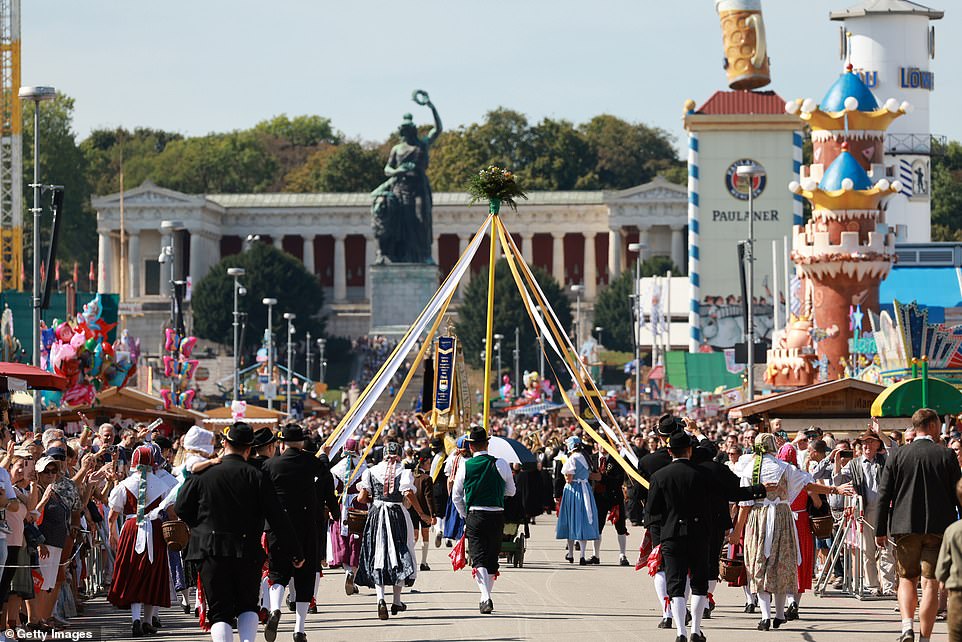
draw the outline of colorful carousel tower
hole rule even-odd
[[[811,127],[813,164],[800,170],[801,183],[792,181],[788,189],[806,198],[812,205],[812,218],[803,226],[795,225],[792,258],[802,282],[801,313],[789,325],[781,342],[769,352],[766,380],[771,385],[807,385],[816,382],[821,369],[830,380],[843,376],[853,330],[850,319],[864,310],[877,309],[879,288],[895,261],[895,232],[885,224],[884,199],[899,192],[900,184],[887,178],[883,159],[885,131],[892,122],[910,109],[910,105],[890,99],[882,106],[850,65],[818,103],[811,99],[790,101],[784,109],[797,115]]]
[[[878,307],[879,285],[887,276],[895,259],[895,233],[884,221],[884,201],[888,196],[898,193],[901,185],[887,178],[883,160],[884,132],[893,120],[908,111],[911,106],[890,99],[882,106],[850,65],[817,105],[810,99],[788,102],[786,111],[796,114],[812,128],[813,164],[800,170],[801,181],[791,183],[788,189],[811,202],[813,216],[804,226],[795,226],[792,257],[804,285],[801,317],[812,325],[813,345],[810,350],[831,379],[844,376],[845,364],[850,356],[849,341],[853,335],[851,316]]]

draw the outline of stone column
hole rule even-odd
[[[609,229],[608,263],[609,265],[609,283],[619,276],[622,270],[623,237],[620,229]]]
[[[533,262],[533,233],[529,232],[521,232],[522,239],[521,248],[522,252],[522,256],[527,264],[531,265]]]
[[[435,265],[439,265],[439,238],[437,234],[435,234],[432,239],[431,248],[431,256],[433,261]]]
[[[596,260],[595,237],[594,233],[585,233],[584,238],[585,242],[583,254],[584,258],[583,275],[586,300],[591,301],[595,299],[597,288],[597,277]]]
[[[272,234],[272,242],[273,246],[279,250],[283,251],[283,244],[284,234]]]
[[[140,253],[140,244],[139,231],[126,232],[128,244],[127,254],[128,262],[128,294],[129,298],[136,298],[140,296],[141,271],[142,259]]]
[[[334,255],[333,259],[334,281],[334,302],[341,302],[345,300],[347,292],[346,277],[345,244],[346,235],[337,233],[334,237]]]
[[[638,237],[638,242],[642,247],[639,252],[639,259],[643,262],[651,255],[651,251],[649,235],[649,227],[647,226],[643,227],[639,226]]]
[[[162,297],[170,297],[171,263],[166,263],[161,263],[159,268],[160,276],[159,292]],[[161,252],[163,252],[164,248],[172,246],[173,242],[173,235],[169,233],[161,234]]]
[[[203,265],[206,259],[203,238],[198,232],[190,232],[190,239],[189,275],[192,279],[192,283],[196,284],[204,275]]]
[[[376,261],[376,240],[373,235],[365,236],[365,262],[364,266],[365,272],[365,298],[369,301],[371,300],[372,286],[370,267]]]
[[[685,255],[684,248],[685,244],[684,235],[684,230],[683,226],[673,225],[671,228],[671,259],[674,264],[679,270],[679,274],[683,274],[687,272],[687,265],[685,259]]]
[[[98,255],[99,262],[97,276],[98,291],[104,293],[110,292],[111,276],[113,258],[112,243],[108,232],[105,231],[98,234]]]
[[[562,232],[552,232],[553,241],[552,258],[552,275],[563,288],[565,284],[565,276],[564,269],[565,265],[564,256],[564,240],[565,234]]]
[[[185,275],[182,268],[185,249],[184,239],[184,235],[182,231],[174,231],[172,234],[172,239],[174,255],[174,280],[180,281],[184,279]]]
[[[303,250],[302,248],[303,264],[305,269],[312,274],[316,274],[315,265],[315,260],[314,245],[315,235],[312,234],[308,235],[302,236]]]

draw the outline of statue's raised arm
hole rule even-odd
[[[434,143],[438,136],[442,133],[443,129],[442,123],[437,110],[433,103],[430,99],[428,94],[423,90],[416,90],[412,95],[412,100],[418,104],[423,106],[427,106],[431,111],[434,119],[434,126],[422,141],[429,146]]]

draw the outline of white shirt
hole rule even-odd
[[[17,500],[17,496],[12,484],[11,478],[9,473],[5,468],[0,468],[0,486],[3,490],[6,498],[9,501]],[[6,533],[0,530],[0,540],[6,540]]]
[[[467,510],[465,502],[464,488],[465,470],[465,465],[460,465],[457,471],[452,491],[452,499],[455,506],[461,516],[466,517]],[[505,483],[504,492],[504,497],[509,497],[514,496],[516,489],[512,473],[509,465],[505,460],[498,458],[495,463],[497,471],[501,476]],[[491,511],[503,511],[503,507],[476,506],[472,506],[470,510]],[[487,454],[486,450],[474,454],[473,456],[477,456]]]

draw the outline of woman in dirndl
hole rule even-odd
[[[585,555],[588,540],[595,540],[599,538],[598,520],[598,512],[593,492],[589,483],[590,466],[582,451],[582,441],[578,436],[571,436],[565,442],[568,455],[561,469],[566,481],[562,494],[556,527],[556,539],[567,539],[567,553],[565,559],[570,563],[574,562],[573,552],[575,539],[580,542],[580,565],[588,564]]]
[[[465,436],[460,436],[456,442],[456,449],[447,459],[444,465],[444,470],[447,480],[448,499],[443,522],[443,535],[450,543],[461,539],[464,532],[465,520],[458,512],[453,502],[452,491],[455,477],[459,468],[463,463],[464,459],[471,457]]]
[[[778,629],[786,620],[785,607],[787,594],[794,594],[798,588],[798,571],[802,561],[791,501],[801,493],[808,491],[833,494],[852,494],[851,484],[838,487],[814,483],[811,475],[775,457],[778,450],[774,434],[762,433],[757,436],[754,443],[754,455],[743,455],[734,469],[744,486],[760,483],[777,485],[764,499],[741,503],[737,523],[729,538],[730,543],[736,544],[744,533],[745,566],[751,591],[757,595],[761,614],[758,630]],[[771,608],[773,600],[775,605],[774,619]]]
[[[414,554],[413,526],[409,514],[402,503],[405,498],[413,505],[421,519],[428,523],[433,522],[417,501],[412,471],[404,468],[400,460],[402,452],[400,443],[390,442],[384,446],[385,460],[366,470],[358,487],[359,491],[358,502],[371,503],[361,544],[360,559],[354,583],[376,589],[378,600],[378,618],[384,620],[388,619],[388,608],[385,601],[385,586],[392,586],[393,600],[390,611],[393,616],[407,608],[400,598],[404,584],[413,582],[417,572]]]
[[[796,590],[787,596],[787,605],[785,615],[788,622],[799,618],[798,612],[801,596],[806,590],[811,590],[815,561],[815,547],[811,527],[811,523],[807,509],[809,496],[808,492],[802,490],[791,503],[791,509],[794,515],[801,562],[798,567],[798,581]],[[778,459],[797,467],[797,452],[794,445],[787,443],[779,450]]]
[[[358,452],[358,441],[350,437],[344,444],[344,456],[330,469],[336,485],[336,493],[340,500],[340,519],[330,523],[330,555],[328,559],[330,566],[342,566],[345,571],[345,593],[350,596],[359,592],[354,583],[354,575],[359,563],[361,547],[361,536],[349,531],[348,522],[349,509],[362,508],[356,501],[359,493],[358,484],[367,468],[366,464],[362,461]],[[360,468],[356,475],[354,472],[360,462]]]
[[[155,462],[153,449],[148,446],[139,446],[134,450],[131,460],[132,473],[112,491],[108,499],[111,545],[115,544],[116,558],[108,601],[119,608],[131,610],[132,638],[156,633],[153,624],[158,608],[170,606],[170,587],[167,549],[162,532],[161,503],[174,486],[154,473]],[[125,517],[118,539],[116,521],[123,516]]]

